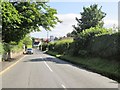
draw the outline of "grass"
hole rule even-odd
[[[63,60],[70,62],[79,66],[87,69],[97,73],[101,74],[117,81],[120,82],[120,75],[119,70],[120,68],[119,67],[120,63],[117,62],[112,60],[103,59],[99,58],[95,58],[87,57],[88,58],[77,57],[66,55],[61,55],[55,52],[49,51],[47,53]]]

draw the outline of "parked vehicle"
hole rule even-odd
[[[25,52],[22,53],[24,54],[33,54],[33,49],[31,48],[27,48]]]

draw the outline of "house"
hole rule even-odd
[[[33,45],[33,47],[39,47],[40,46],[42,41],[40,41],[42,40],[38,38],[34,38]]]

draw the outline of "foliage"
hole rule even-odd
[[[42,46],[42,51],[46,51],[48,47],[48,44],[44,42],[38,47],[41,48]]]
[[[36,2],[29,3],[31,2],[3,2],[2,5],[2,14],[3,32],[2,37],[3,35],[3,41],[7,43],[10,43],[12,41],[18,42],[26,36],[26,34],[27,34],[33,31],[40,31],[40,26],[47,30],[50,30],[50,28],[56,26],[54,25],[58,23],[56,22],[60,22],[58,18],[54,15],[58,13],[57,12],[55,9],[49,7],[46,3],[42,2],[34,3]]]
[[[91,56],[96,56],[108,58],[113,59],[119,60],[120,56],[119,57],[120,51],[120,41],[119,43],[120,39],[119,36],[120,38],[120,36],[117,32],[116,34],[108,35],[110,34],[99,36],[100,37],[91,38],[93,39],[89,41],[89,46],[87,48],[88,53],[89,52]]]
[[[30,36],[28,35],[26,35],[26,36],[22,41],[24,45],[32,45],[32,40]]]
[[[80,36],[84,37],[89,36],[90,36],[90,35],[94,37],[103,35],[108,34],[112,34],[112,29],[101,28],[100,26],[95,26],[97,27],[92,27],[89,29],[83,30],[80,34]]]
[[[77,24],[77,26],[73,25],[74,31],[72,33],[74,34],[82,32],[84,30],[88,29],[92,27],[96,27],[94,26],[98,25],[102,27],[103,26],[103,22],[102,19],[107,15],[105,13],[101,11],[101,7],[102,8],[101,6],[99,9],[97,4],[93,4],[95,5],[91,5],[90,7],[83,7],[83,12],[79,13],[81,14],[81,19],[76,18]]]
[[[20,16],[18,12],[12,4],[8,2],[3,2],[2,5],[2,36],[3,42],[8,43],[10,43],[12,41],[18,41],[20,37],[21,40],[19,33],[20,35],[20,31],[19,28],[21,27],[17,26],[22,22],[20,18],[21,18],[21,14]]]
[[[69,50],[70,45],[73,41],[73,39],[71,38],[66,38],[68,39],[64,39],[53,42],[49,43],[49,50],[51,50],[57,52],[61,54],[63,54],[67,53],[68,48]]]
[[[105,59],[96,57],[97,58],[93,57],[95,58],[91,57],[83,57],[85,58],[77,56],[65,55],[61,55],[57,53],[52,51],[48,51],[47,53],[61,59],[76,65],[86,69],[88,70],[92,70],[91,71],[99,73],[106,76],[119,82],[120,82],[119,65],[120,63],[115,61],[110,61],[109,59]]]
[[[100,31],[99,30],[98,31],[94,30],[96,31],[93,30],[94,35],[88,34],[91,33],[92,33],[91,29],[94,29],[92,28],[91,27],[89,32],[89,30],[85,32],[83,31],[84,32],[83,37],[81,36],[74,38],[74,42],[72,39],[71,41],[67,40],[66,41],[64,40],[57,40],[59,41],[49,43],[49,50],[55,52],[57,52],[59,54],[66,54],[75,56],[90,57],[88,56],[95,57],[99,57],[112,59],[119,60],[120,56],[119,57],[120,51],[120,35],[119,33],[111,34],[111,28],[110,31],[110,32],[104,30],[108,30],[110,29],[107,29],[101,28],[102,30],[100,30],[101,31],[103,30],[103,34],[103,36],[101,32],[100,33],[94,33],[96,32]]]
[[[54,28],[57,23],[58,22],[62,22],[54,15],[57,14],[57,11],[49,6],[44,2],[2,2],[2,39],[5,44],[4,49],[6,49],[5,51],[9,52],[9,54],[10,56],[11,46],[10,44],[13,43],[13,42],[18,44],[25,36],[31,32],[38,31],[40,31],[41,26],[42,27],[47,30],[51,30],[51,28]],[[30,44],[29,40],[23,40],[24,43],[27,44],[29,43]]]
[[[8,43],[10,44],[6,43],[3,43],[4,51],[4,53],[6,53],[10,51],[14,52],[18,52],[23,49],[23,44],[22,40],[17,43],[15,42]]]
[[[4,51],[2,43],[0,43],[0,54],[3,54]]]
[[[95,37],[102,36],[100,35],[112,34],[112,29],[101,28],[100,26],[95,26],[97,27],[92,27],[89,29],[84,30],[80,33],[74,38],[74,42],[71,47],[75,47],[73,48],[71,48],[73,56],[74,55],[80,55],[85,56],[89,54],[87,50],[87,48],[89,45],[91,40]]]

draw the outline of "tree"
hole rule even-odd
[[[8,44],[7,47],[11,42],[15,42],[17,43],[21,40],[28,34],[31,32],[38,31],[40,31],[40,27],[42,27],[47,30],[51,30],[51,27],[56,27],[54,26],[58,23],[56,22],[62,22],[54,15],[58,13],[57,12],[55,9],[51,8],[44,2],[38,2],[40,3],[32,2],[2,2],[2,26],[3,24],[2,29],[2,39],[4,43]],[[8,51],[10,55],[10,48]]]
[[[67,37],[74,37],[78,34],[77,33],[74,29],[72,32],[67,34]]]
[[[22,41],[24,45],[32,45],[32,40],[30,36],[28,35],[26,35],[26,36]]]
[[[18,32],[20,31],[16,29],[20,27],[17,25],[21,23],[21,18],[20,20],[21,17],[18,13],[18,12],[11,3],[7,2],[3,2],[2,5],[2,39],[4,43],[4,49],[7,53],[8,51],[8,58],[11,58],[10,51],[11,53],[11,48],[9,44],[13,41],[18,41],[19,36],[19,32],[17,36],[17,32]]]
[[[71,33],[67,33],[67,37],[71,37]]]
[[[22,20],[21,22],[21,17],[18,12],[11,3],[7,2],[3,2],[2,5],[2,38],[3,42],[8,43],[10,43],[12,41],[17,41],[15,42],[19,41],[19,37],[21,39],[19,35],[20,32],[19,27],[20,29],[19,24],[21,24]]]
[[[77,26],[73,25],[74,31],[76,31],[76,33],[79,33],[86,29],[88,29],[92,27],[94,27],[98,25],[102,27],[103,27],[103,23],[104,24],[102,20],[106,15],[107,14],[101,11],[102,7],[102,5],[99,9],[97,4],[93,4],[95,5],[91,5],[90,7],[83,7],[83,12],[79,13],[81,14],[81,19],[78,19],[76,16],[76,19],[77,23],[78,21]]]
[[[59,37],[55,37],[54,39],[55,41],[60,39],[57,38]]]
[[[2,7],[2,19],[3,27],[2,31],[3,41],[9,43],[12,41],[18,42],[26,36],[26,34],[27,34],[34,31],[40,31],[40,26],[47,30],[50,30],[51,27],[56,27],[54,26],[58,23],[56,22],[60,22],[60,20],[54,15],[58,13],[57,12],[55,9],[51,8],[45,3],[41,2],[43,3],[38,3],[32,2],[34,3],[26,2],[15,2],[11,3],[7,2],[3,2]],[[13,37],[12,37],[10,36],[15,36]],[[15,37],[16,37],[17,38],[13,38]]]

